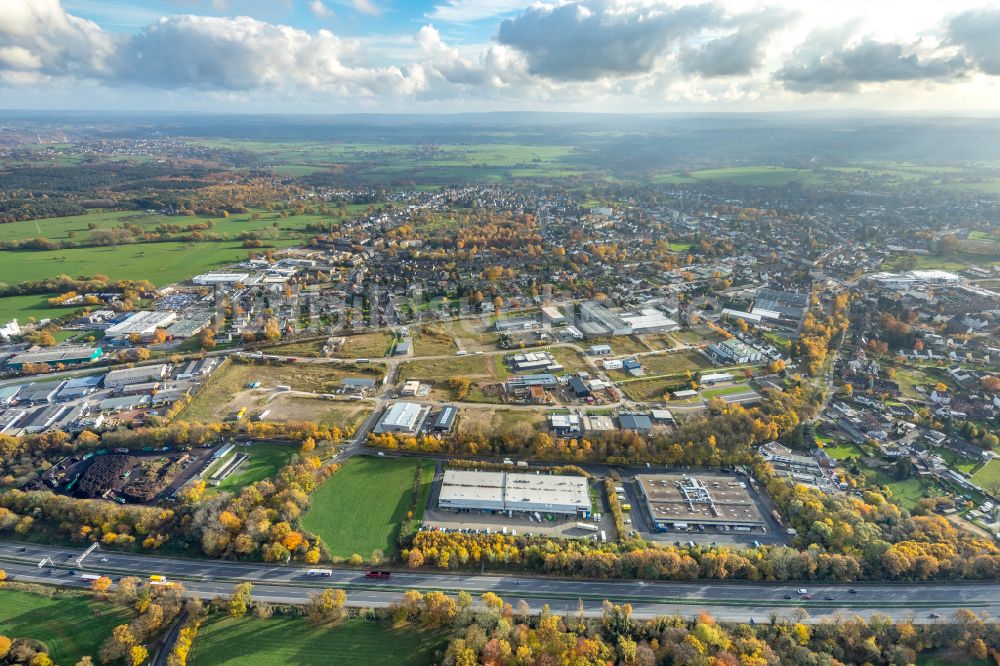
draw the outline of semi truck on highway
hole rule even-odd
[[[577,528],[593,532],[598,532],[600,528],[596,525],[581,522],[577,522],[576,525]]]
[[[365,575],[366,578],[373,579],[388,579],[391,575],[389,571],[377,570],[371,570],[373,571],[368,571]]]
[[[165,586],[169,587],[172,583],[168,581],[166,577],[162,575],[151,575],[149,578],[149,584],[153,586]]]
[[[80,576],[80,580],[90,583],[99,580],[105,576],[101,576],[103,575],[89,573],[85,573]]]
[[[333,572],[331,569],[309,569],[306,573],[307,576],[316,577],[328,577],[332,576]]]

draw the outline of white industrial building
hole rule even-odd
[[[952,272],[935,269],[927,269],[925,270],[914,270],[901,273],[881,272],[870,275],[868,279],[883,287],[894,288],[922,287],[946,284],[958,284],[962,282],[962,277]]]
[[[543,320],[551,325],[556,326],[566,325],[567,321],[566,318],[558,308],[554,306],[543,306],[541,309]]]
[[[417,403],[399,402],[390,406],[385,412],[374,428],[375,434],[390,433],[401,433],[414,434],[419,428],[428,410]]]
[[[244,272],[218,272],[216,273],[207,273],[195,276],[192,280],[193,284],[206,285],[217,285],[248,284],[249,279],[251,274]]]
[[[669,332],[680,330],[679,324],[657,309],[651,308],[645,308],[633,313],[622,314],[621,318],[632,330],[632,334],[643,334]]]
[[[109,371],[104,379],[104,386],[108,388],[113,388],[135,384],[158,381],[163,378],[168,374],[168,367],[165,363],[156,365],[145,366]]]
[[[169,311],[138,311],[133,314],[123,321],[107,328],[106,336],[116,338],[124,338],[132,335],[149,336],[154,334],[157,328],[165,329],[178,318],[175,312]]]
[[[591,511],[591,502],[586,478],[578,476],[456,470],[446,470],[439,495],[439,508],[454,510],[506,511],[524,513],[538,512],[550,514],[577,515]]]
[[[21,330],[16,319],[13,319],[0,327],[0,340],[8,341],[13,337],[19,336],[21,334]]]

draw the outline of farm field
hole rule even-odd
[[[131,617],[125,610],[109,603],[96,601],[87,595],[57,593],[51,597],[14,590],[0,590],[0,634],[13,638],[32,638],[45,643],[50,656],[56,664],[76,664],[83,656],[91,656],[95,661],[100,646],[118,624],[130,622]]]
[[[387,558],[396,552],[396,534],[411,504],[413,485],[417,465],[424,465],[424,483],[429,487],[434,475],[434,463],[428,461],[355,457],[348,461],[341,470],[313,493],[311,507],[302,518],[303,527],[321,538],[329,553],[335,557],[346,558],[356,553],[368,560],[377,551]],[[422,516],[423,506],[419,506],[414,518]]]
[[[158,225],[185,226],[212,223],[211,233],[234,239],[240,234],[247,232],[279,232],[282,237],[303,232],[307,224],[328,224],[365,212],[369,206],[352,204],[345,207],[347,215],[343,218],[309,213],[297,214],[290,210],[285,218],[281,216],[281,211],[255,210],[248,213],[234,213],[228,217],[207,215],[189,216],[172,216],[133,210],[96,212],[79,215],[13,222],[0,225],[0,242],[30,239],[43,237],[55,242],[85,243],[91,240],[93,231],[136,224],[153,232]],[[259,219],[251,219],[256,214]]]
[[[415,666],[437,663],[436,653],[445,649],[447,639],[444,634],[409,628],[394,628],[380,623],[350,620],[333,627],[314,626],[305,618],[276,618],[268,619],[246,618],[238,620],[227,618],[212,618],[201,627],[188,660],[192,666],[236,666],[251,663],[261,666],[275,666],[287,664],[324,666],[330,663]]]
[[[813,171],[777,166],[750,166],[748,167],[731,167],[693,171],[687,174],[677,172],[657,175],[652,179],[656,182],[676,184],[719,181],[748,186],[780,186],[792,181],[807,185],[820,185],[830,180]]]
[[[245,259],[249,251],[238,241],[192,243],[176,242],[149,243],[106,247],[76,248],[38,251],[26,250],[0,250],[0,282],[15,284],[19,282],[41,280],[61,274],[80,276],[106,275],[113,280],[126,279],[148,279],[159,287],[181,281],[203,272]],[[278,248],[298,244],[299,239],[282,239],[270,242]]]
[[[514,178],[557,177],[577,175],[583,172],[569,163],[568,159],[577,153],[577,149],[570,146],[497,143],[428,146],[409,143],[359,143],[227,141],[198,138],[190,141],[197,144],[219,147],[224,146],[257,152],[270,161],[277,171],[302,175],[338,165],[350,165],[361,179],[383,181],[394,178],[413,180],[415,172],[419,174],[421,182],[454,181],[497,182]]]
[[[287,384],[293,390],[311,392],[327,392],[335,388],[341,379],[350,376],[368,376],[379,379],[384,368],[379,365],[367,365],[364,370],[327,364],[306,364],[259,365],[233,362],[226,360],[211,376],[202,390],[180,416],[187,421],[213,422],[223,419],[245,405],[249,411],[263,409],[264,402],[269,394],[265,389]],[[254,381],[261,381],[261,389],[247,389],[245,385]]]
[[[287,465],[297,450],[297,445],[272,442],[257,442],[248,447],[241,446],[237,447],[237,453],[250,453],[250,459],[243,463],[240,468],[225,479],[217,486],[210,486],[207,492],[211,494],[225,492],[237,494],[245,487],[255,482],[275,476],[278,470]]]

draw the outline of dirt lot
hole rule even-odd
[[[289,386],[293,390],[320,393],[331,392],[342,378],[354,376],[366,376],[379,379],[384,368],[377,364],[354,366],[300,363],[296,364],[268,365],[243,364],[226,361],[215,371],[199,394],[181,414],[181,418],[191,421],[210,422],[232,418],[243,406],[252,414],[261,410],[272,389],[279,385]],[[247,383],[261,381],[261,387],[256,389],[247,388]]]
[[[340,400],[332,400],[285,393],[276,395],[266,402],[266,408],[271,410],[267,420],[284,421],[288,420],[311,421],[324,425],[337,426],[341,428],[356,428],[372,410],[368,403]]]
[[[497,350],[498,333],[486,331],[490,323],[475,320],[461,320],[445,324],[444,329],[451,334],[460,348],[471,353],[478,351],[486,351]]]
[[[496,385],[500,378],[496,359],[489,356],[470,355],[428,360],[407,361],[400,365],[397,376],[399,387],[407,380],[420,380],[422,384],[432,385],[432,390],[426,397],[432,400],[452,400],[457,398],[448,385],[448,380],[455,376],[468,378],[472,383],[469,394],[464,400],[479,402],[501,402],[495,390],[488,388]]]
[[[486,406],[473,408],[466,407],[461,410],[457,426],[458,431],[468,431],[488,434],[496,431],[509,432],[531,435],[533,430],[541,430],[545,428],[545,412],[541,410],[517,410]]]
[[[413,332],[413,352],[415,356],[433,356],[454,354],[458,349],[451,335],[444,326],[437,324],[426,324],[418,330]]]

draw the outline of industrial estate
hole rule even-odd
[[[778,666],[1000,664],[1000,362],[1000,123],[972,110],[996,98],[998,10],[916,3],[891,27],[879,2],[820,11],[806,6],[603,0],[395,3],[388,0],[182,3],[10,0],[0,6],[0,107],[125,105],[113,112],[0,110],[0,666],[331,664]],[[847,112],[875,100],[886,109],[941,110],[946,87],[961,86],[961,115]],[[372,115],[280,115],[337,108],[364,110]],[[725,110],[711,115],[659,113],[683,109]],[[628,113],[598,114],[613,99]],[[801,99],[823,112],[794,113]],[[934,30],[912,27],[933,14]]]

